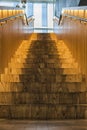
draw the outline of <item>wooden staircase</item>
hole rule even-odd
[[[7,67],[4,74],[1,74],[0,91],[0,118],[15,119],[22,119],[39,120],[72,119],[78,119],[85,118],[85,114],[87,111],[86,103],[87,105],[86,96],[87,98],[84,76],[82,75],[79,67],[68,48],[62,40],[57,40],[54,34],[32,34],[31,40],[27,41],[23,41],[18,49],[15,53]]]

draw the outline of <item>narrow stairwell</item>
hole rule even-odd
[[[15,119],[23,119],[38,120],[71,119],[78,119],[85,118],[85,113],[87,113],[87,108],[86,103],[87,105],[86,96],[86,90],[85,81],[82,74],[81,75],[80,69],[74,58],[73,58],[71,53],[65,44],[62,40],[57,41],[55,36],[56,35],[48,33],[50,34],[32,34],[31,40],[27,41],[23,41],[18,49],[15,53],[7,67],[4,74],[1,74],[0,91],[0,118]]]

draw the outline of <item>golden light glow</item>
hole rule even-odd
[[[87,18],[87,10],[85,10],[85,18]]]
[[[71,14],[72,16],[74,11],[72,10],[71,10]]]
[[[74,10],[74,16],[78,16],[79,12],[79,10]]]
[[[8,16],[12,16],[13,15],[12,10],[9,10],[8,12]]]
[[[71,9],[67,10],[69,9],[65,10],[64,9],[63,13],[66,14],[79,17],[83,18],[87,18],[87,10],[82,9],[84,10],[80,9],[81,10]]]
[[[2,18],[2,13],[0,9],[0,18]]]
[[[2,9],[4,10],[0,10],[0,18],[3,18],[15,15],[23,13],[21,14],[24,14],[24,10],[15,10],[11,9],[13,10],[8,10],[4,9],[6,10]]]
[[[3,10],[2,14],[4,15],[2,16],[3,18],[7,17],[7,10]]]
[[[79,17],[84,17],[84,13],[85,15],[84,11],[85,10],[79,10]]]

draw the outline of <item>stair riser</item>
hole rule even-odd
[[[36,82],[49,83],[49,82],[53,83],[57,82],[55,83],[60,82],[82,82],[82,76],[80,75],[53,75],[47,74],[47,78],[46,76],[45,78],[46,73],[41,72],[37,71],[35,72],[37,73],[34,72],[27,75],[1,75],[1,81],[4,82],[27,82],[25,83],[29,82],[33,82],[32,81]]]
[[[66,105],[57,105],[59,106],[55,105],[57,106],[47,105],[31,105],[33,106],[29,105],[23,106],[24,105],[19,105],[17,106],[1,106],[0,109],[1,113],[0,114],[0,118],[18,119],[29,119],[36,120],[34,119],[38,120],[41,119],[39,120],[56,119],[82,119],[80,118],[84,119],[85,118],[85,114],[87,110],[87,107],[82,106]]]
[[[11,63],[15,64],[16,63],[20,63],[21,64],[26,63],[24,64],[31,63],[38,63],[38,61],[41,61],[45,63],[51,63],[49,64],[53,63],[56,63],[60,65],[63,64],[77,64],[72,61],[74,60],[64,60],[56,58],[55,59],[51,58],[53,59],[47,57],[43,57],[39,59],[37,56],[37,60],[35,57],[33,57],[28,59],[27,58],[23,59],[17,58],[13,58],[11,61]],[[58,62],[59,60],[59,64]]]
[[[28,64],[39,64],[41,62],[45,64],[54,64],[55,65],[56,64],[57,66],[61,67],[61,66],[67,66],[68,67],[68,66],[71,66],[71,63],[73,67],[78,65],[77,64],[70,61],[70,62],[69,61],[62,61],[62,60],[59,63],[57,63],[58,62],[58,59],[57,60],[49,60],[49,59],[37,59],[37,61],[35,59],[29,59],[29,60],[27,59],[26,60],[24,59],[24,60],[17,60],[17,59],[14,59],[15,60],[10,63],[10,66],[13,66],[14,64],[20,64],[20,65],[28,65]],[[48,60],[47,62],[46,60]],[[57,63],[57,64],[56,63]]]
[[[64,69],[69,68],[73,69],[77,68],[77,64],[63,64],[57,63],[59,64],[53,63],[46,63],[47,68],[58,69],[59,68],[63,68]],[[11,63],[9,65],[9,69],[10,67],[15,68],[31,68],[29,67],[33,68],[33,65],[34,67],[37,63],[39,65],[40,60],[39,62],[38,60],[35,64],[34,62],[28,64],[27,62],[26,64],[16,63],[17,64]],[[39,67],[40,66],[38,66],[38,67]]]
[[[51,74],[56,75],[54,74],[59,75],[57,74],[62,75],[77,75],[78,74],[79,76],[80,72],[76,69],[71,69],[67,68],[65,69],[59,68],[61,69],[56,69],[44,68],[44,64],[40,65],[42,66],[43,70],[49,74]],[[32,71],[33,73],[33,70],[28,68],[18,68],[20,69],[14,68],[15,69],[11,68],[6,68],[5,70],[5,74],[9,74],[7,75],[11,74],[15,74],[13,75],[19,74],[17,75],[25,74],[26,74],[26,75],[31,73]]]
[[[25,104],[29,105],[29,104],[33,105],[34,104],[51,105],[51,104],[54,105],[59,105],[57,104],[61,105],[65,104],[67,105],[72,104],[70,105],[78,104],[76,105],[84,104],[82,105],[87,104],[87,93],[77,93],[79,92],[75,93],[50,93],[46,94],[48,93],[39,94],[41,93],[35,94],[36,93],[32,94],[27,92],[23,92],[17,93],[19,92],[13,93],[9,93],[3,92],[5,93],[0,93],[0,105],[12,105]]]
[[[22,92],[37,93],[51,93],[66,92],[83,92],[87,91],[85,85],[86,84],[78,83],[51,83],[53,84],[49,83],[48,84],[34,83],[29,83],[31,84],[27,83],[16,83],[18,82],[14,83],[13,82],[11,83],[6,83],[8,84],[5,83],[0,85],[0,92]]]

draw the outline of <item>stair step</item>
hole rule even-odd
[[[35,58],[36,57],[30,54],[27,55],[25,59],[25,57],[23,58],[24,57],[20,57],[20,53],[19,56],[16,57],[15,55],[12,59],[11,57],[11,62],[17,61],[18,60],[23,61],[32,60],[30,59],[34,60]],[[28,59],[27,57],[28,55]],[[23,56],[24,56],[24,55],[23,54]]]
[[[41,119],[39,120],[43,119],[47,120],[48,119],[76,119],[77,117],[80,118],[84,118],[84,115],[86,111],[86,107],[83,107],[86,105],[64,105],[66,104],[61,105],[57,104],[59,105],[45,105],[39,104],[29,105],[25,105],[21,104],[23,105],[1,105],[0,108],[1,114],[0,112],[0,117],[2,118],[17,119],[33,119],[31,120],[35,119],[33,120]]]
[[[60,68],[65,69],[70,68],[68,69],[73,69],[78,68],[77,63],[71,64],[66,63],[64,64],[59,64],[61,63],[58,64],[54,63],[52,64],[48,63],[47,66],[47,68],[51,68],[54,69],[52,68],[56,69]]]
[[[83,93],[79,92],[69,93],[68,92],[64,93],[58,93],[60,92],[56,93],[37,93],[21,92],[14,92],[16,93],[10,92],[12,93],[8,92],[8,93],[6,92],[2,92],[4,93],[0,93],[0,105],[20,105],[18,104],[22,105],[21,104],[25,105],[28,104],[26,105],[41,104],[47,105],[54,104],[52,105],[58,104],[56,105],[60,104],[58,105],[63,104],[85,104],[87,103],[86,96],[87,98],[87,93],[85,92],[86,93],[82,92]]]
[[[70,69],[70,66],[75,67],[79,66],[78,65],[77,63],[72,63],[68,61],[68,63],[66,62],[59,62],[58,64],[58,60],[49,59],[51,60],[48,59],[48,61],[45,61],[42,59],[33,60],[35,59],[28,59],[30,60],[22,61],[18,60],[14,60],[14,62],[9,63],[9,66],[12,66],[17,64],[19,66],[23,66],[21,65],[26,66],[27,66],[31,64],[46,64],[50,64],[50,67],[52,64],[52,66],[56,64],[56,66],[60,66],[59,67],[63,66],[67,66],[68,68],[68,65]],[[42,62],[43,63],[41,63],[41,62]]]
[[[50,74],[52,75],[48,74],[46,75],[44,72],[41,72],[41,70],[37,70],[35,74],[35,72],[33,73],[31,73],[26,75],[20,74],[22,75],[15,75],[9,74],[11,75],[6,74],[2,74],[1,77],[1,81],[4,82],[21,82],[19,81],[28,82],[33,82],[37,81],[47,83],[48,82],[52,82],[50,83],[55,82],[82,82],[82,75],[56,75],[52,74],[54,75]],[[46,76],[45,78],[45,74]]]
[[[40,68],[42,68],[42,71],[46,73],[56,75],[54,74],[65,75],[75,75],[76,73],[76,75],[80,74],[80,73],[79,69],[75,68],[70,69],[72,68],[69,69],[69,68],[62,69],[64,68],[54,69],[48,68],[44,68],[45,65],[44,64],[40,64]],[[27,68],[6,68],[5,70],[5,74],[15,74],[13,75],[17,74],[20,75],[23,74],[27,74],[32,73],[37,69]]]
[[[85,88],[85,83],[83,82],[62,82],[58,83],[60,82],[56,83],[57,82],[53,83],[49,83],[51,82],[46,83],[34,82],[28,83],[30,82],[25,83],[27,82],[23,83],[25,82],[0,82],[0,92],[24,92],[26,91],[32,93],[51,93],[66,92],[83,92],[87,91],[86,86]]]
[[[10,63],[8,64],[14,64],[18,63],[22,64],[35,63],[41,62],[44,63],[53,63],[61,65],[62,64],[77,64],[73,59],[69,61],[69,59],[63,58],[59,59],[59,58],[52,59],[45,57],[47,58],[42,57],[42,58],[35,57],[37,58],[33,57],[34,58],[28,58],[30,59],[24,58],[25,59],[17,58],[12,59]],[[59,61],[59,62],[58,63],[58,61]]]
[[[74,68],[78,68],[78,64],[76,63],[71,64],[67,63],[61,63],[63,64],[59,63],[54,63],[54,61],[47,61],[47,63],[44,62],[40,63],[39,59],[38,62],[37,60],[34,64],[34,61],[30,61],[30,63],[19,63],[15,64],[13,63],[9,63],[9,65],[7,66],[14,68],[34,68],[36,64],[37,67],[38,65],[38,69],[40,64],[45,64],[46,67],[49,68],[53,68],[51,69],[55,68],[54,69],[62,68],[66,69],[64,68],[69,68],[73,69]]]
[[[56,57],[58,58],[54,57],[56,58],[51,58],[47,55],[46,55],[42,57],[41,56],[39,60],[38,57],[37,57],[30,55],[29,54],[29,58],[25,58],[21,57],[23,58],[16,57],[11,59],[11,63],[18,63],[16,62],[22,63],[26,63],[24,62],[29,63],[30,61],[34,61],[32,62],[36,61],[41,60],[45,62],[50,62],[55,63],[56,62],[57,64],[59,60],[59,63],[63,63],[62,64],[64,63],[69,64],[73,64],[77,63],[73,60],[75,59],[70,59],[70,60],[67,58],[63,59],[65,58],[58,59],[60,58]],[[46,61],[46,60],[47,60],[48,61]]]

